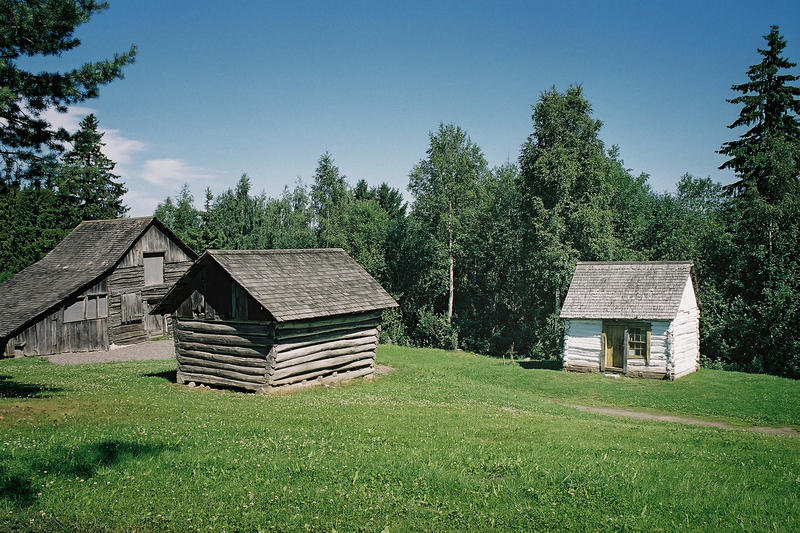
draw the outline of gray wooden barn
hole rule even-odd
[[[665,379],[676,379],[697,370],[699,363],[699,311],[693,265],[689,262],[579,262],[577,266],[560,314],[565,323],[563,365],[566,370],[621,373],[629,376]]]
[[[42,259],[18,273],[0,286],[0,355],[40,355],[108,349],[110,344],[129,344],[168,334],[168,320],[149,312],[168,290],[169,286],[183,274],[198,256],[155,217],[83,221],[60,243]]]
[[[207,250],[174,286],[155,309],[154,313],[173,313],[173,325],[178,369],[177,378],[180,383],[194,382],[264,392],[281,387],[328,383],[371,375],[374,371],[382,310],[398,305],[372,277],[341,249],[305,249],[301,250]]]

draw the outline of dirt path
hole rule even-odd
[[[172,339],[152,341],[115,348],[107,351],[69,353],[57,354],[48,357],[49,361],[56,364],[70,364],[93,363],[115,361],[130,361],[141,360],[170,359],[174,358],[174,343]]]
[[[732,430],[753,432],[766,434],[781,435],[800,437],[800,432],[793,428],[789,427],[749,426],[737,426],[721,422],[706,420],[694,417],[656,414],[645,411],[610,407],[593,407],[581,405],[556,402],[560,405],[577,409],[585,412],[638,419],[647,420],[713,427]]]

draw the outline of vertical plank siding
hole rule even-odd
[[[180,246],[155,226],[151,226],[132,246],[117,267],[121,268],[137,266],[143,266],[143,252],[165,252],[164,263],[191,262],[192,260]]]
[[[6,354],[11,356],[20,354],[25,356],[46,355],[64,352],[76,352],[102,350],[107,350],[109,344],[107,318],[99,318],[65,323],[63,319],[65,309],[61,307],[53,311],[24,330],[8,342]],[[103,279],[83,291],[76,297],[80,298],[90,295],[96,295],[107,294],[107,280]],[[19,346],[19,350],[14,349]]]

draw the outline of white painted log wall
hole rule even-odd
[[[670,333],[672,349],[672,371],[674,378],[680,377],[689,373],[696,371],[699,365],[699,310],[690,278],[685,285],[678,313],[672,324]]]
[[[654,373],[658,372],[669,373],[669,357],[670,353],[669,336],[670,321],[651,321],[650,364],[646,364],[646,359],[638,359],[628,358],[627,363],[627,371],[633,373],[638,372],[642,372]]]
[[[566,320],[565,327],[564,352],[563,365],[566,370],[600,371],[600,361],[602,324],[602,320]]]

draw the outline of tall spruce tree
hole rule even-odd
[[[765,37],[768,47],[758,51],[763,61],[748,68],[748,82],[732,86],[733,90],[742,94],[728,101],[742,106],[738,119],[731,124],[730,128],[749,127],[738,139],[724,143],[719,152],[730,157],[721,167],[734,170],[738,180],[727,188],[733,197],[727,206],[728,222],[738,254],[730,269],[732,279],[725,294],[729,311],[725,317],[726,329],[724,335],[733,361],[753,370],[800,377],[800,243],[800,88],[790,84],[800,78],[786,71],[797,65],[781,55],[787,44],[776,25]]]
[[[743,127],[750,128],[737,139],[724,143],[719,153],[729,157],[719,169],[732,169],[739,179],[729,187],[734,193],[754,187],[768,202],[773,203],[784,194],[797,188],[798,168],[800,161],[800,124],[797,119],[800,114],[800,88],[790,84],[800,78],[786,71],[797,65],[781,55],[787,44],[775,24],[764,38],[767,42],[767,48],[757,50],[762,57],[761,63],[750,66],[747,72],[748,82],[733,85],[731,89],[742,94],[728,100],[731,104],[742,105],[739,117],[728,127],[732,129]]]
[[[64,113],[68,106],[99,96],[99,87],[123,76],[123,67],[135,61],[136,49],[134,45],[126,52],[114,55],[113,59],[87,63],[79,68],[63,72],[29,72],[19,65],[29,58],[45,56],[58,56],[79,46],[81,41],[73,35],[77,27],[88,21],[91,16],[107,8],[107,3],[93,0],[57,0],[41,1],[0,0],[0,124],[0,153],[3,165],[0,171],[0,189],[27,181],[35,181],[42,161],[53,160],[70,138],[64,129],[55,130],[41,115],[50,107]]]
[[[56,178],[59,197],[65,205],[71,208],[78,220],[92,220],[117,218],[123,216],[128,210],[123,204],[122,196],[128,191],[119,180],[119,176],[112,173],[116,164],[103,153],[102,149],[105,144],[101,141],[104,133],[100,131],[98,122],[94,114],[89,114],[80,123],[80,129],[73,137],[73,148],[63,156],[63,164],[57,171]]]

